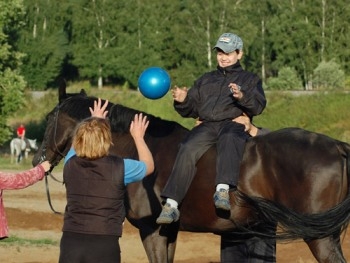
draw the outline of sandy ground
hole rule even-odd
[[[38,239],[42,239],[46,238],[52,240],[57,241],[57,245],[46,245],[42,246],[34,245],[8,245],[0,240],[0,262],[13,263],[54,263],[58,261],[59,249],[59,241],[61,236],[62,216],[55,214],[51,211],[46,197],[45,182],[42,181],[25,189],[8,191],[4,191],[4,201],[9,222],[11,236],[17,236],[23,238]],[[219,248],[220,241],[218,236],[211,234],[203,234],[184,232],[180,232],[177,247],[175,258],[175,262],[180,263],[217,263],[220,261]],[[143,248],[136,229],[126,222],[125,224],[123,236],[120,241],[122,253],[122,262],[129,263],[133,263],[148,262]],[[278,244],[277,249],[277,262],[282,263],[298,262],[299,263],[311,263],[316,262],[304,242],[293,242],[285,244]],[[53,207],[58,211],[62,212],[64,210],[65,200],[64,188],[61,184],[49,179],[50,190]],[[345,257],[350,260],[350,233],[344,237],[342,245]],[[62,174],[58,174],[58,180]]]

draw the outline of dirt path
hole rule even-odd
[[[52,213],[49,207],[47,200],[44,180],[35,185],[22,190],[4,191],[4,201],[9,222],[11,236],[17,236],[22,238],[41,239],[46,238],[52,240],[57,241],[57,245],[46,245],[42,246],[24,245],[13,245],[9,246],[0,240],[0,262],[13,263],[56,263],[59,255],[59,241],[61,236],[62,216]],[[184,232],[180,232],[176,251],[175,262],[180,263],[216,263],[220,262],[219,247],[220,242],[219,237],[213,234],[201,234]],[[126,222],[124,228],[123,236],[120,241],[122,252],[122,262],[127,263],[133,263],[148,262],[136,229]],[[295,242],[286,244],[278,244],[277,249],[277,262],[282,263],[298,262],[299,263],[312,263],[316,262],[313,258],[306,245],[302,242]],[[51,196],[54,208],[58,211],[64,211],[65,201],[64,186],[49,179]],[[350,233],[344,239],[342,245],[345,257],[350,260]]]

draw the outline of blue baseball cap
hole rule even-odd
[[[243,48],[243,43],[242,39],[238,36],[232,33],[223,33],[219,38],[214,48],[215,49],[220,49],[226,53],[230,53],[236,50],[242,50]]]

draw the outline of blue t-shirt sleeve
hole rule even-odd
[[[125,169],[124,176],[124,182],[126,186],[127,184],[135,182],[140,181],[145,177],[146,173],[146,165],[144,162],[136,160],[130,159],[124,159],[124,171]],[[68,152],[64,160],[64,164],[66,164],[68,160],[76,154],[75,150],[72,147]]]
[[[128,185],[130,183],[140,181],[145,177],[146,173],[146,165],[144,162],[136,160],[130,159],[124,159],[124,166],[125,172],[124,181],[125,185]]]
[[[74,149],[72,147],[68,152],[64,160],[64,164],[66,164],[69,159],[75,155],[76,155],[76,153]]]

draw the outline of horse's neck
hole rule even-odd
[[[111,148],[110,149],[110,153],[122,157],[132,157],[136,158],[137,152],[134,142],[130,134],[121,134],[113,133],[112,138],[113,136],[113,144]]]
[[[27,140],[29,143],[30,148],[35,149],[36,147],[36,139],[27,139]]]

